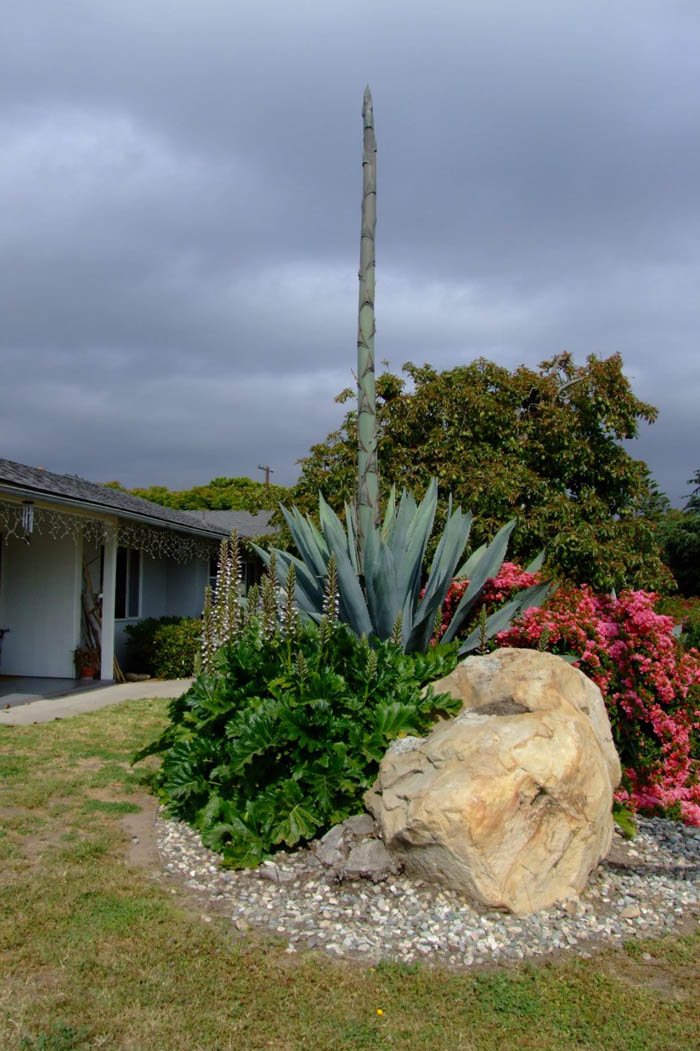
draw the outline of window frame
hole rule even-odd
[[[139,548],[128,547],[121,545],[117,548],[115,591],[114,616],[115,621],[139,619],[141,615],[143,563],[142,553]]]

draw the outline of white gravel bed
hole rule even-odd
[[[410,963],[417,960],[454,967],[521,960],[572,948],[585,957],[602,944],[616,944],[634,937],[657,937],[675,930],[682,921],[700,919],[700,830],[660,819],[638,819],[639,834],[629,843],[616,834],[611,854],[590,877],[588,886],[578,899],[523,917],[475,906],[454,893],[399,874],[376,884],[367,879],[338,882],[309,849],[274,856],[274,862],[254,870],[232,871],[220,868],[220,857],[204,848],[197,833],[188,825],[160,817],[156,819],[157,842],[163,864],[163,875],[194,891],[205,909],[226,914],[238,931],[269,933],[287,941],[289,954],[314,947],[336,957],[360,958],[375,963],[386,958]]]

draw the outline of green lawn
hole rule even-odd
[[[523,1048],[676,1051],[700,1047],[700,936],[633,944],[592,959],[458,974],[421,967],[345,965],[314,954],[290,957],[282,944],[237,935],[224,920],[205,921],[184,895],[174,894],[124,860],[129,838],[123,822],[143,804],[149,770],[129,768],[129,755],[163,728],[167,701],[137,701],[79,717],[28,727],[0,727],[0,1048],[40,1051],[99,1048],[141,1051],[285,1049],[499,1049]]]

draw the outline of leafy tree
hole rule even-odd
[[[677,510],[670,510],[660,523],[658,532],[665,558],[676,580],[681,593],[687,596],[700,595],[700,469],[687,481],[693,488],[683,511]]]
[[[685,511],[697,514],[700,514],[700,469],[688,480],[688,484],[694,486],[685,506]]]
[[[174,491],[161,486],[123,490],[166,507],[183,510],[243,510],[255,513],[261,510],[276,508],[280,503],[289,499],[289,490],[285,487],[271,484],[268,489],[262,482],[252,480],[246,477],[219,477],[211,480],[208,484],[181,491]],[[123,489],[119,482],[109,482],[110,487]]]
[[[378,449],[383,496],[392,483],[422,493],[433,476],[440,481],[443,497],[451,491],[456,501],[476,514],[471,539],[474,546],[488,540],[514,514],[519,520],[512,539],[511,557],[528,560],[545,546],[550,564],[564,575],[603,590],[627,586],[665,588],[670,578],[660,558],[654,523],[660,505],[646,464],[631,457],[621,442],[637,435],[639,420],[654,421],[655,407],[636,399],[624,374],[619,354],[603,360],[591,355],[579,366],[566,351],[533,369],[522,366],[512,372],[483,359],[443,372],[408,362],[402,369],[411,382],[388,371],[377,378]],[[314,513],[319,489],[337,512],[355,496],[356,413],[350,410],[340,428],[311,449],[290,497],[299,509]],[[354,393],[347,389],[337,400],[345,401]]]

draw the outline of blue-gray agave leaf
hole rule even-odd
[[[526,566],[525,572],[532,573],[539,571],[542,567],[545,561],[546,553],[544,549],[539,552],[539,554]]]
[[[421,586],[422,570],[425,554],[432,530],[437,506],[437,486],[433,478],[421,504],[417,507],[412,497],[404,491],[402,495],[394,527],[388,535],[387,542],[393,554],[400,580],[407,596],[411,596],[414,607],[417,602]]]
[[[477,563],[471,569],[471,575],[468,586],[462,598],[455,611],[449,626],[443,637],[443,641],[448,642],[452,640],[476,602],[487,579],[496,576],[504,560],[509,538],[516,523],[514,518],[508,523],[502,527],[483,553]]]
[[[348,551],[354,570],[359,577],[360,574],[360,567],[358,557],[358,533],[357,512],[355,506],[350,504],[346,500],[345,505],[345,518],[348,540]]]
[[[381,530],[382,539],[386,540],[394,519],[396,510],[396,486],[392,485],[386,506],[384,518]]]
[[[474,550],[463,564],[458,570],[455,576],[460,579],[470,579],[474,568],[478,563],[486,549],[488,545],[484,543]]]
[[[365,542],[364,563],[365,571],[364,580],[367,597],[367,603],[374,634],[381,639],[386,639],[391,636],[398,614],[403,612],[405,601],[405,581],[400,578],[392,551],[379,535],[377,530],[369,532]]]
[[[341,619],[347,623],[358,636],[373,634],[373,628],[360,582],[349,554],[347,537],[340,521],[321,495],[320,497],[320,515],[322,523],[323,535],[329,550],[335,556],[337,572]]]
[[[528,608],[540,606],[553,590],[552,582],[544,582],[523,590],[507,603],[488,617],[485,626],[485,638],[490,638],[509,627],[513,619]],[[465,640],[458,651],[460,656],[470,653],[479,646],[481,639],[481,627],[477,626]]]
[[[323,537],[310,518],[302,516],[295,507],[290,511],[282,507],[281,509],[288,526],[296,547],[307,566],[321,581],[325,578],[329,556],[328,547]]]
[[[463,514],[459,507],[454,513],[449,516],[435,554],[422,599],[416,610],[411,631],[406,648],[409,653],[416,650],[423,652],[427,649],[434,628],[435,618],[438,610],[443,604],[456,568],[467,542],[472,518],[471,513]]]

